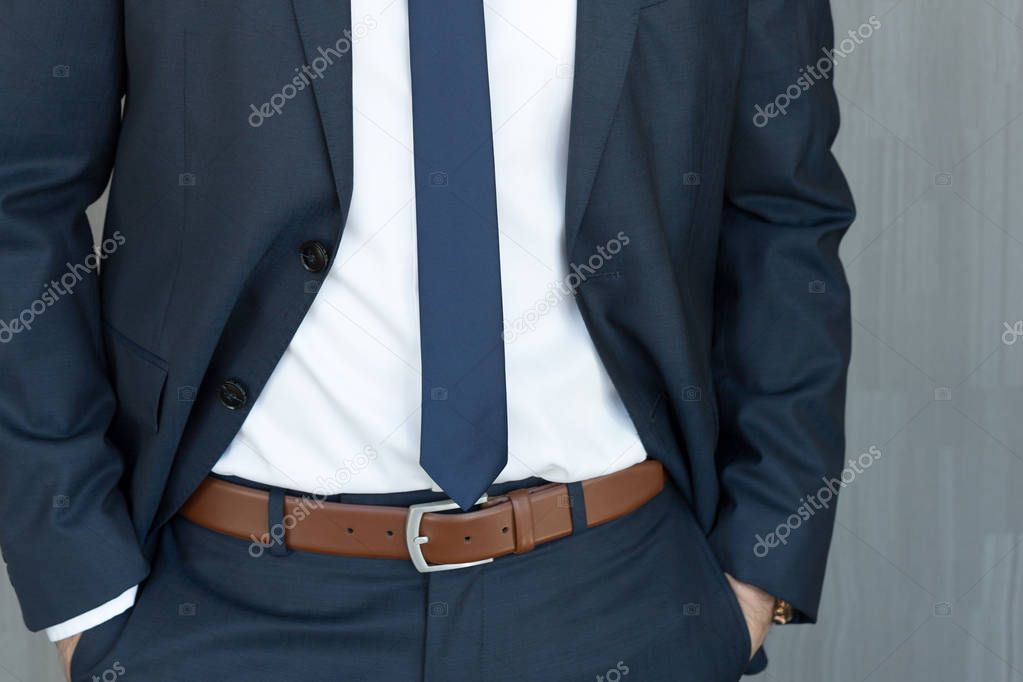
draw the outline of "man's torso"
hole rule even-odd
[[[435,485],[419,465],[421,378],[408,16],[405,2],[352,0],[354,183],[351,207],[335,263],[275,371],[215,471],[281,487],[321,493],[403,491],[429,488]],[[497,179],[509,429],[509,461],[498,482],[536,477],[560,481],[581,480],[625,468],[645,457],[635,430],[595,351],[571,292],[564,237],[566,181],[576,23],[576,3],[556,2],[541,12],[525,3],[502,0],[486,5],[487,45]],[[270,118],[264,127],[283,122]]]

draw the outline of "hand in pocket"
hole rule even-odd
[[[759,588],[737,580],[727,573],[724,573],[736,597],[745,618],[750,633],[751,647],[750,656],[751,658],[762,645],[773,622],[774,598]]]
[[[70,681],[70,668],[72,659],[76,648],[81,637],[81,634],[77,634],[59,641],[56,644],[58,652],[66,679]]]

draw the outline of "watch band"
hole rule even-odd
[[[775,599],[773,614],[773,622],[777,624],[786,624],[791,622],[793,618],[793,610],[791,604],[785,600],[781,599]]]

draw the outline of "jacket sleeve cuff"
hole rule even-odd
[[[51,627],[45,629],[46,634],[51,642],[57,642],[95,627],[125,612],[134,605],[139,585],[135,585],[114,599],[103,604],[87,612]]]
[[[114,490],[102,501],[96,502],[97,495],[87,484],[76,498],[81,503],[39,504],[47,508],[41,513],[24,515],[28,520],[12,530],[5,526],[2,532],[18,532],[3,548],[10,580],[21,605],[23,618],[28,629],[37,632],[77,617],[144,581],[149,572],[149,565],[140,547],[121,495]],[[10,517],[0,508],[0,517],[7,521]]]
[[[815,623],[817,618],[833,524],[833,511],[824,508],[817,512],[818,516],[803,514],[796,510],[783,511],[769,510],[758,504],[756,510],[731,507],[721,513],[710,535],[710,543],[724,570],[740,581],[756,586],[776,598],[788,601],[794,609],[793,623]]]

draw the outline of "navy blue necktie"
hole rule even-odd
[[[494,159],[483,0],[408,0],[412,89],[423,401],[420,465],[462,509],[469,509],[490,486],[507,462],[507,412]]]

